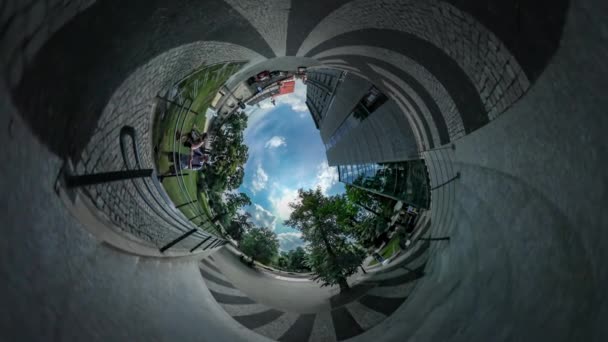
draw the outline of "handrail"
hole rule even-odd
[[[179,156],[180,154],[178,150],[180,145],[177,143],[177,139],[173,140],[172,151],[174,164],[177,178],[177,182],[181,192],[185,195],[187,202],[188,207],[192,209],[196,213],[197,213],[196,217],[201,216],[205,217],[208,219],[207,214],[203,212],[201,207],[193,204],[198,200],[198,195],[195,201],[194,200],[188,191],[183,176],[183,171],[185,171],[181,169],[181,162]],[[173,135],[176,139],[177,131],[178,133],[177,127],[181,121],[179,133],[183,133],[184,124],[185,124],[186,115],[184,115],[185,109],[187,107],[182,107],[178,113],[174,130]],[[187,111],[189,111],[193,101],[190,100],[190,104],[187,108]],[[203,224],[210,222],[206,219]],[[183,101],[182,106],[185,104],[186,100]]]
[[[178,126],[180,134],[184,134],[184,125],[188,114],[201,115],[191,109],[193,102],[194,101],[185,97],[181,104],[167,98],[167,99],[160,97],[160,99],[164,100],[180,108],[175,123],[173,135],[174,139],[172,145],[172,150],[173,160],[175,167],[175,174],[180,192],[185,195],[187,202],[183,205],[187,205],[190,209],[196,213],[195,217],[199,217],[202,216],[207,218],[201,225],[209,224],[208,217],[207,213],[203,211],[200,205],[193,204],[199,200],[198,195],[197,194],[195,200],[189,192],[185,183],[183,171],[181,168],[179,145],[177,138]],[[229,63],[233,74],[235,67],[239,61],[222,63],[222,71]],[[204,230],[213,229],[214,233],[217,234],[217,230],[212,227],[207,226]],[[206,66],[207,69],[220,63]],[[210,94],[206,99],[210,98],[214,94]],[[186,106],[187,100],[190,103]],[[183,82],[186,78],[179,82]],[[198,69],[197,73],[201,71]]]
[[[454,219],[454,211],[451,207],[455,201],[457,180],[460,178],[460,172],[455,169],[452,155],[455,148],[454,143],[447,146],[425,151],[421,153],[427,163],[427,169],[429,173],[431,189],[431,207],[433,220],[432,225],[444,231],[448,231]]]
[[[123,138],[128,135],[132,140],[133,146],[133,152],[135,160],[135,166],[139,169],[141,167],[139,151],[136,144],[136,133],[134,128],[130,126],[123,126],[120,132],[120,143],[121,151],[127,170],[131,170],[129,163],[127,161],[129,160]],[[172,224],[176,221],[181,224],[181,227],[188,229],[192,228],[180,217],[174,212],[169,211],[165,209],[164,212],[174,220],[169,220],[158,212],[152,204],[150,204],[145,195],[133,180],[135,188],[139,195],[143,198],[147,205],[151,207],[159,217],[161,217],[166,223]],[[165,208],[164,204],[159,202],[155,196],[152,196],[157,204],[160,208]],[[154,193],[146,182],[143,182],[146,188],[149,193]]]
[[[135,181],[136,180],[132,180],[135,188],[139,195],[154,212],[158,216],[182,232],[184,231],[174,225],[175,222],[180,223],[182,227],[187,228],[188,231],[159,249],[162,253],[172,247],[182,240],[198,231],[198,227],[194,226],[190,220],[185,225],[182,218],[178,216],[176,218],[176,213],[166,210],[164,205],[158,201],[157,197],[152,196],[158,206],[163,209],[164,212],[174,220],[174,222],[170,221],[156,209],[156,207],[150,203],[145,195]],[[140,169],[141,167],[139,152],[136,143],[136,133],[134,128],[130,126],[123,126],[120,132],[120,145],[122,154],[127,170],[130,170],[127,153],[124,142],[124,137],[128,135],[131,139],[133,144],[133,154],[135,161],[135,166]],[[206,232],[202,232],[202,237],[206,240],[213,235]],[[153,193],[148,183],[144,181],[144,185],[149,193]],[[197,248],[194,248],[189,251],[192,252]],[[220,239],[217,238],[214,240],[218,241]]]

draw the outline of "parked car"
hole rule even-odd
[[[247,83],[250,87],[252,85],[256,82],[256,78],[252,76],[253,77],[251,77],[247,79]]]
[[[264,81],[269,79],[270,77],[270,72],[268,71],[262,71],[256,75],[256,80],[259,81]]]
[[[303,66],[301,66],[297,68],[297,73],[300,74],[305,74],[307,69],[307,67]]]
[[[271,72],[270,73],[270,77],[272,78],[276,77],[280,77],[287,76],[287,72],[285,71],[276,70]]]

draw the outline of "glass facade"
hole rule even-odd
[[[340,181],[346,184],[353,185],[377,194],[402,201],[415,207],[428,209],[430,205],[430,189],[428,175],[426,166],[423,160],[413,160],[415,161],[384,163],[369,163],[338,166]]]
[[[388,100],[386,96],[380,92],[380,90],[374,86],[372,86],[347,117],[336,130],[329,139],[325,145],[326,150],[333,148],[344,136],[363,121],[378,108]]]

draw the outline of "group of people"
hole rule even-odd
[[[203,149],[207,141],[207,133],[201,134],[194,130],[186,134],[182,134],[181,132],[176,132],[176,140],[183,144],[184,146],[189,148],[190,152],[189,154],[167,152],[168,157],[170,162],[173,163],[169,168],[167,174],[175,174],[182,170],[201,170],[209,160],[209,154]]]

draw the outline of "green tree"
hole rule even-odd
[[[226,188],[231,190],[239,188],[242,184],[244,177],[244,167],[241,165],[236,168],[235,172],[227,177],[227,181]]]
[[[353,203],[357,204],[370,213],[379,216],[386,216],[386,212],[391,209],[390,206],[394,205],[393,201],[386,199],[366,190],[350,185],[346,185],[346,195],[349,200]]]
[[[352,227],[352,233],[356,240],[364,247],[371,247],[378,236],[385,232],[388,227],[387,223],[392,212],[396,201],[380,196],[368,191],[351,185],[346,185],[346,196],[349,201],[357,205],[362,209],[357,217],[359,222]]]
[[[294,272],[309,272],[310,268],[307,263],[307,254],[303,247],[298,247],[295,249],[290,251],[287,255],[288,261],[287,270]]]
[[[242,252],[252,258],[252,263],[256,260],[265,264],[270,264],[273,258],[277,255],[279,243],[276,234],[268,228],[262,227],[256,227],[247,231],[244,235],[240,245],[240,248]]]
[[[214,222],[218,222],[225,226],[229,226],[234,217],[237,215],[238,210],[244,206],[251,205],[251,199],[244,193],[226,193],[225,200],[216,192],[210,195],[210,203],[216,214],[211,221]]]
[[[227,233],[236,241],[241,241],[245,232],[252,228],[253,224],[249,221],[251,217],[250,213],[244,212],[246,213],[238,213],[227,226],[226,229]]]
[[[308,264],[315,275],[314,279],[322,282],[322,286],[333,285],[339,285],[342,292],[349,289],[347,277],[355,273],[365,257],[364,251],[350,242],[352,226],[356,221],[354,217],[358,210],[343,196],[324,196],[320,189],[313,190],[307,190],[299,189],[298,194],[298,201],[289,204],[293,211],[285,224],[293,227],[302,232],[302,238],[309,243],[308,249],[310,253],[308,257]]]
[[[228,190],[236,189],[242,184],[244,177],[244,165],[248,158],[248,148],[244,141],[243,131],[247,126],[247,116],[243,113],[235,113],[222,122],[216,122],[212,129],[215,138],[211,146],[210,159],[210,164],[205,170],[205,180],[206,184],[205,188],[218,193],[222,193]]]
[[[228,207],[235,211],[240,208],[244,206],[251,205],[251,200],[248,196],[247,194],[241,192],[239,193],[230,193],[226,194],[226,202]]]
[[[277,259],[275,266],[280,269],[283,270],[289,271],[289,257],[288,253],[284,252],[281,252]]]

